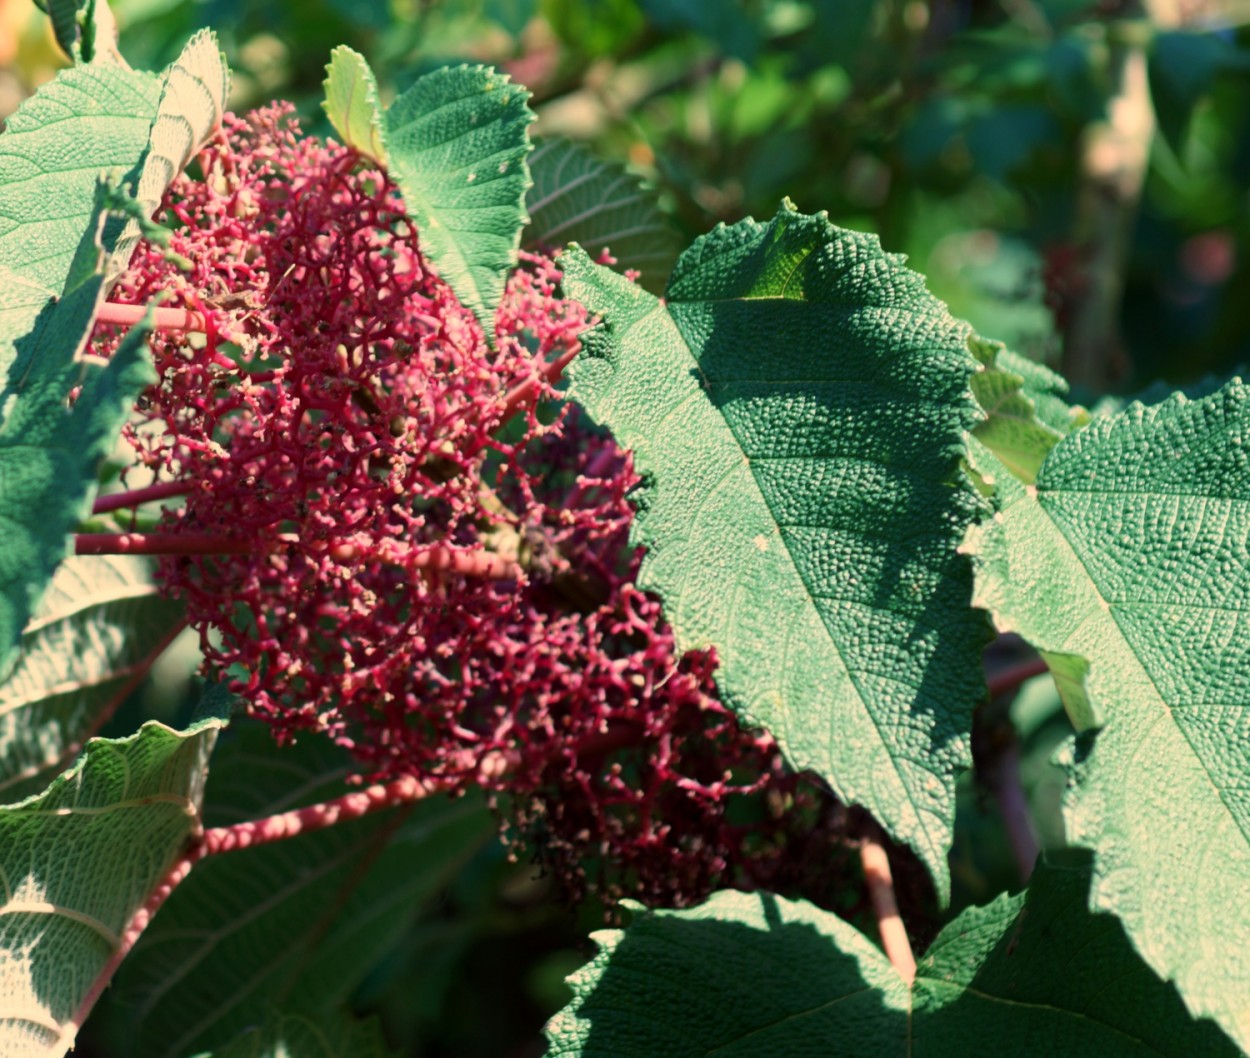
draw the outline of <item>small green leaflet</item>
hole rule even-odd
[[[1229,1058],[1239,1053],[1212,1023],[1191,1020],[1172,987],[1158,980],[1140,961],[1115,917],[1087,912],[1088,870],[1040,864],[1026,893],[965,911],[941,932],[921,960],[912,986],[900,977],[877,947],[848,923],[812,905],[766,894],[718,893],[702,906],[684,911],[647,911],[638,905],[628,929],[594,934],[601,951],[592,962],[569,979],[575,999],[547,1025],[548,1058],[758,1058],[805,1058],[812,1055],[852,1055],[879,1058],[949,1058],[1010,1053],[1050,1056]]]
[[[88,63],[126,65],[117,49],[117,25],[106,0],[39,0],[39,6],[48,12],[58,44],[75,63]]]
[[[674,229],[639,180],[620,167],[600,160],[584,147],[562,138],[539,141],[528,162],[534,183],[525,202],[531,218],[522,242],[526,248],[552,251],[574,241],[593,258],[610,249],[619,270],[637,269],[646,285],[661,289],[679,250]]]
[[[1250,622],[1250,388],[1236,380],[1215,394],[1193,402],[1180,394],[1153,408],[1136,404],[1068,436],[1048,456],[1032,488],[1001,474],[999,515],[969,535],[968,550],[978,557],[977,604],[991,611],[1001,631],[1017,631],[1047,655],[1079,728],[1102,726],[1095,737],[1085,735],[1071,753],[1075,780],[1064,810],[1070,841],[1095,850],[1097,873],[1091,897],[1094,908],[1117,913],[1147,964],[1175,984],[1192,1012],[1214,1018],[1250,1051],[1250,917],[1245,912],[1250,883]]]
[[[381,106],[376,80],[365,58],[348,46],[339,46],[332,51],[324,85],[326,97],[322,104],[330,122],[345,144],[385,169],[388,165]]]
[[[716,647],[720,695],[747,723],[768,728],[795,767],[815,770],[844,801],[863,805],[925,861],[944,903],[950,890],[946,857],[952,835],[955,775],[969,764],[971,710],[985,693],[979,657],[988,629],[970,607],[972,567],[956,550],[980,504],[960,470],[966,434],[979,415],[968,385],[976,364],[966,348],[969,333],[875,237],[837,229],[822,215],[802,216],[786,206],[769,225],[746,221],[703,237],[680,257],[662,302],[574,249],[561,257],[566,290],[604,320],[570,369],[573,396],[629,450],[644,478],[632,540],[647,549],[638,583],[661,596],[681,650]]]
[[[0,1054],[60,1056],[73,1045],[91,989],[118,948],[127,925],[164,876],[197,824],[209,754],[224,720],[210,715],[180,733],[154,721],[144,724],[137,734],[121,739],[91,739],[76,764],[39,795],[14,805],[0,807],[0,876],[4,882],[0,930]]]
[[[244,1033],[225,1045],[200,1054],[195,1058],[400,1058],[387,1047],[379,1024],[375,1021],[358,1021],[341,1012],[330,1010],[313,1015],[303,1012],[297,1014],[273,1010],[261,1025]]]
[[[521,231],[526,223],[525,196],[531,182],[525,158],[530,149],[528,127],[536,117],[527,105],[528,92],[487,66],[458,66],[438,69],[418,79],[384,114],[386,148],[393,176],[418,227],[422,249],[463,304],[475,314],[491,344],[494,340],[494,318],[508,274],[517,264]]]
[[[160,597],[147,560],[132,556],[94,556],[67,558],[56,571],[37,611],[23,633],[15,671],[0,687],[0,802],[12,802],[44,788],[54,772],[67,766],[89,736],[101,726],[180,626],[180,604]]]

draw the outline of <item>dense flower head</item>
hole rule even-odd
[[[592,883],[610,894],[681,903],[699,899],[716,884],[782,883],[781,862],[823,873],[842,824],[831,799],[787,772],[771,738],[742,730],[716,696],[712,652],[678,653],[657,601],[634,586],[639,558],[627,545],[634,474],[629,457],[560,398],[554,382],[589,322],[582,306],[561,296],[559,267],[547,256],[524,253],[506,288],[490,340],[422,257],[418,236],[393,185],[348,148],[301,135],[288,106],[279,105],[236,119],[198,156],[199,177],[182,176],[166,197],[171,252],[142,245],[112,298],[188,308],[204,320],[204,334],[158,333],[153,342],[159,381],[143,398],[129,438],[149,470],[190,487],[185,504],[165,510],[166,529],[213,545],[162,558],[161,577],[185,602],[209,664],[227,673],[249,708],[285,738],[320,730],[352,750],[369,778],[421,775],[454,789],[483,785],[539,858],[576,891],[591,861]],[[798,840],[821,845],[808,857],[793,855]],[[114,337],[102,330],[96,348],[105,353]]]

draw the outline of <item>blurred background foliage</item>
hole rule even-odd
[[[294,101],[309,132],[329,132],[319,108],[324,67],[333,46],[346,42],[369,57],[388,99],[429,68],[461,59],[495,64],[532,90],[541,135],[568,135],[647,178],[686,243],[718,222],[772,215],[784,195],[806,211],[825,209],[838,224],[878,232],[887,249],[906,253],[956,315],[1028,355],[1063,369],[1081,401],[1232,371],[1249,358],[1250,322],[1250,0],[297,0],[112,0],[129,61],[157,70],[203,25],[216,29],[234,73],[231,107],[240,111],[280,96]],[[562,909],[533,865],[508,863],[502,845],[486,835],[459,874],[396,933],[393,949],[355,993],[358,1008],[380,1013],[392,1042],[411,1055],[497,1058],[540,1054],[539,1026],[566,999],[562,978],[588,955],[587,932],[602,922],[602,908]],[[1066,729],[1051,682],[1043,679],[1010,705],[1009,725],[1043,847],[1063,841],[1057,819],[1062,780],[1047,761]],[[952,854],[957,908],[1020,884],[990,792],[974,775],[960,794],[961,835]],[[31,0],[0,0],[0,119],[64,62]],[[79,1054],[123,1054],[126,1013],[93,1017]],[[1009,713],[987,708],[982,736]],[[909,909],[913,919],[927,913],[921,897]]]

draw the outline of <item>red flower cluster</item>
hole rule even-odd
[[[547,257],[523,254],[497,315],[493,343],[428,266],[394,187],[347,148],[301,136],[288,108],[279,105],[236,120],[197,159],[203,178],[181,177],[166,198],[174,252],[192,265],[183,272],[158,247],[140,247],[113,298],[143,304],[158,294],[203,319],[205,334],[158,333],[153,344],[160,381],[141,400],[144,421],[129,432],[141,461],[160,478],[190,485],[185,506],[165,511],[166,529],[212,545],[161,560],[164,584],[185,601],[209,663],[230,675],[234,688],[282,737],[322,730],[353,751],[372,778],[412,775],[508,794],[509,818],[574,890],[593,861],[594,883],[609,893],[672,903],[696,901],[717,884],[781,883],[779,863],[827,871],[827,842],[806,861],[784,845],[815,833],[837,840],[831,800],[787,773],[771,738],[742,731],[715,696],[710,653],[678,654],[657,602],[634,587],[637,560],[626,545],[634,475],[627,455],[560,400],[553,383],[588,322],[583,307],[559,296],[559,270]]]

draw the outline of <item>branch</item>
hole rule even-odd
[[[916,976],[916,963],[904,926],[899,915],[888,858],[883,846],[874,839],[864,838],[860,850],[863,872],[873,906],[883,947],[888,958],[901,977],[910,986]]]
[[[1010,666],[990,675],[987,680],[990,700],[1017,689],[1025,682],[1033,677],[1047,673],[1049,669],[1045,661],[1038,656]]]
[[[92,514],[102,514],[125,508],[135,507],[151,502],[186,495],[196,487],[192,482],[167,482],[136,489],[114,493],[97,498],[92,508]]]
[[[186,331],[205,332],[207,328],[206,322],[200,314],[185,309],[163,308],[105,302],[100,306],[96,316],[96,322],[126,326],[140,323],[151,311],[155,328],[161,331]]]

